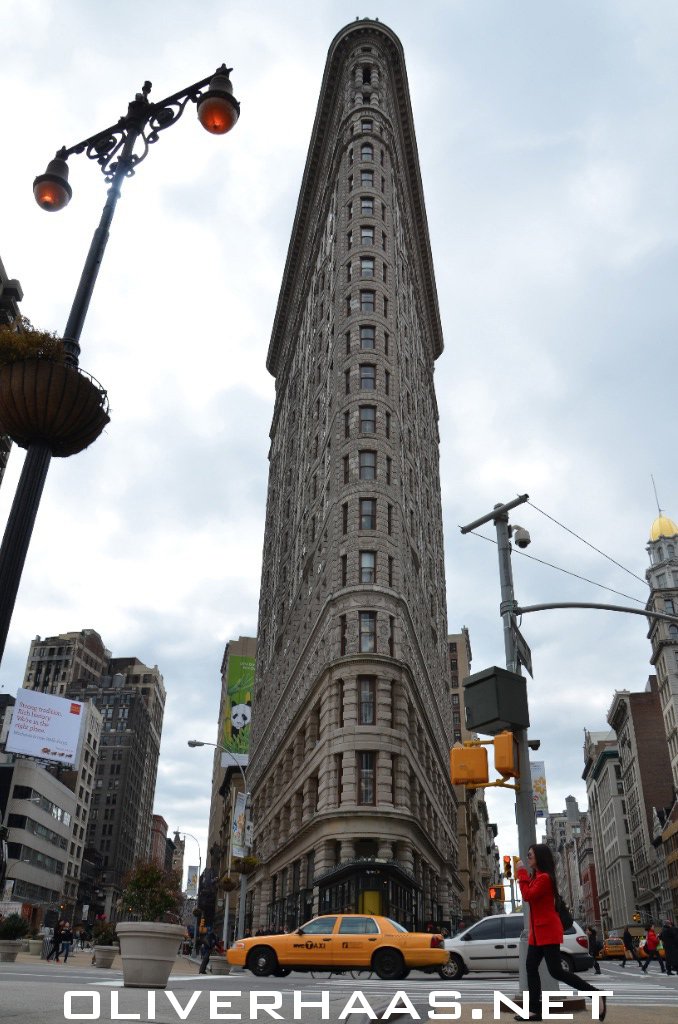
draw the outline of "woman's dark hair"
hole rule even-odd
[[[545,844],[534,844],[529,847],[533,852],[537,869],[548,874],[552,883],[554,894],[554,899],[557,901],[559,897],[559,892],[556,879],[555,868],[555,864],[552,852],[549,846]]]

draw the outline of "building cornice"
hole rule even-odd
[[[434,359],[443,351],[442,331],[428,227],[403,48],[399,39],[388,27],[377,21],[362,19],[351,23],[338,32],[329,48],[315,120],[305,166],[267,358],[267,368],[274,377],[278,375],[285,337],[293,314],[295,287],[299,276],[307,270],[305,257],[308,239],[317,210],[317,199],[323,194],[326,183],[321,176],[324,154],[333,141],[328,135],[338,105],[336,95],[341,85],[343,68],[350,49],[361,37],[366,41],[375,37],[388,48],[396,98],[397,127],[399,132],[414,224],[414,236],[423,275],[422,292],[428,315]]]

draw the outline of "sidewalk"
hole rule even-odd
[[[43,966],[48,966],[53,963],[55,972],[60,971],[66,974],[70,967],[75,966],[79,969],[90,968],[105,977],[109,970],[122,971],[122,960],[119,953],[115,956],[111,968],[107,969],[103,968],[98,969],[91,963],[93,950],[77,950],[74,956],[72,951],[68,960],[65,964],[62,957],[59,963],[47,962],[36,956],[21,952],[17,956],[16,963],[28,965],[33,964],[39,964]],[[194,974],[197,976],[200,963],[200,958],[177,956],[176,960],[172,967],[171,974],[190,975]]]

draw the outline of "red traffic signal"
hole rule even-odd
[[[510,855],[503,855],[504,873],[504,877],[508,879],[512,878],[512,861]]]

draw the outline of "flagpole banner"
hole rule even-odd
[[[234,857],[243,857],[247,856],[246,835],[246,794],[242,793],[238,793],[236,797],[234,814],[232,825],[232,853]]]
[[[197,898],[198,888],[199,865],[189,866],[188,869],[186,892],[187,897],[192,898]]]
[[[531,760],[530,765],[532,780],[533,795],[535,815],[536,818],[545,818],[548,814],[547,790],[545,774],[545,762],[532,762]]]
[[[251,703],[255,669],[255,657],[228,655],[227,688],[224,712],[222,735],[222,749],[236,755],[248,755],[249,749],[251,710]],[[242,757],[235,759],[242,764]]]

